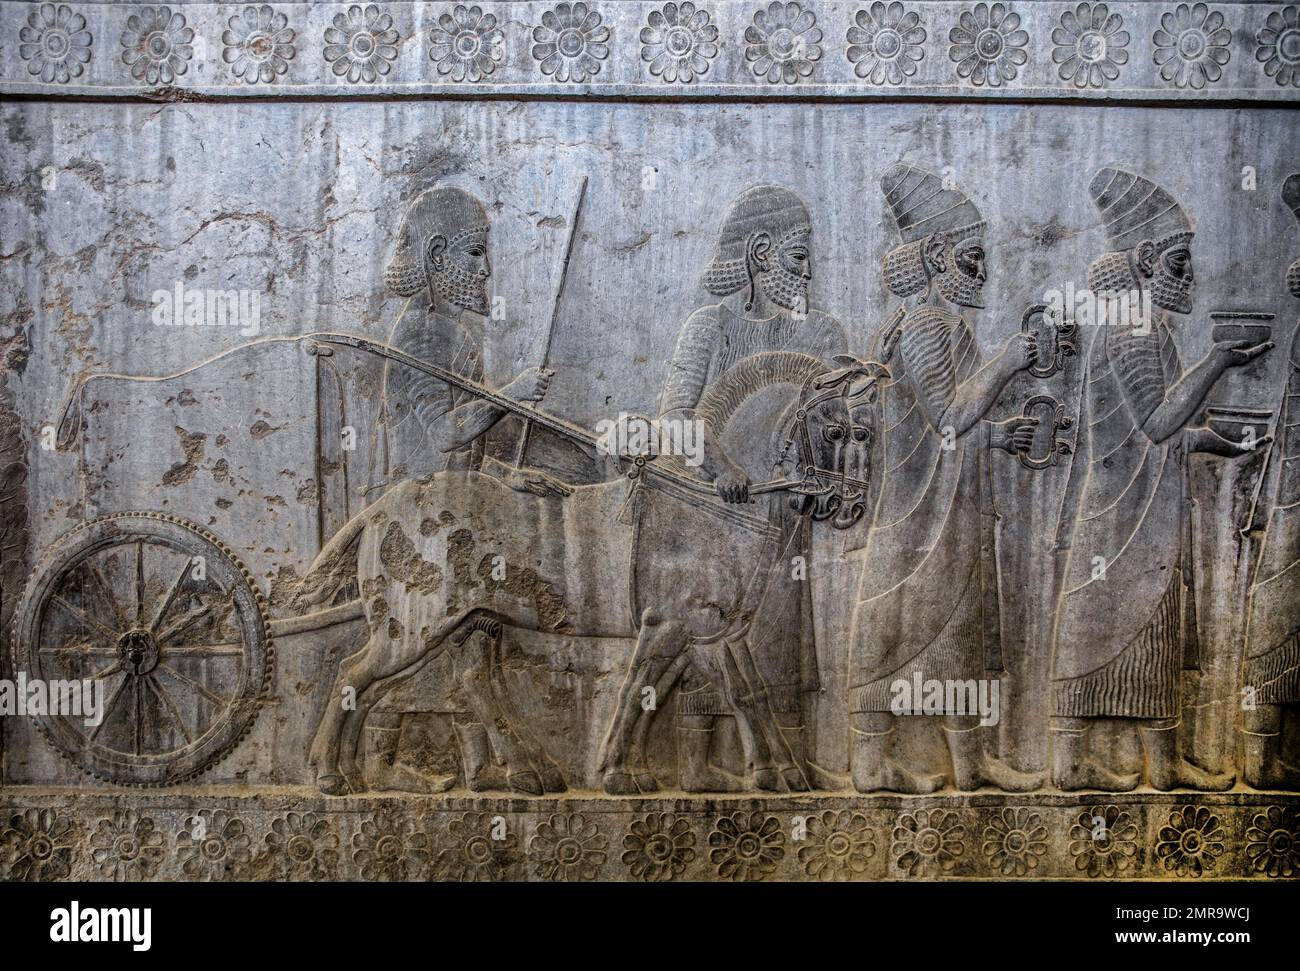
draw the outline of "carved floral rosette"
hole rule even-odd
[[[922,798],[826,796],[807,806],[778,799],[727,801],[581,799],[520,801],[465,797],[309,799],[300,804],[251,798],[160,795],[138,798],[130,810],[119,809],[107,796],[28,796],[12,789],[0,811],[0,879],[121,881],[297,879],[475,881],[835,881],[907,879],[1103,880],[1300,879],[1300,796],[1129,795],[928,797]]]

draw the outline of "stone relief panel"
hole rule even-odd
[[[0,704],[0,872],[4,879],[709,880],[1284,878],[1296,876],[1300,546],[1293,521],[1300,177],[1286,63],[1291,9],[1262,4],[583,4],[242,6],[19,5],[21,45],[3,50],[5,93],[104,85],[95,110],[55,97],[3,102],[0,423]],[[980,92],[971,102],[787,100],[817,85]],[[349,97],[394,86],[567,90],[531,100]],[[620,100],[618,85],[696,93],[705,84],[760,89],[769,100]],[[123,88],[189,84],[196,101],[156,105]],[[1248,109],[1180,100],[1250,86]],[[249,97],[329,85],[329,98]],[[1119,84],[1134,105],[1102,109]]]

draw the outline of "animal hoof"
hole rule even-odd
[[[511,790],[522,793],[540,796],[544,792],[540,776],[533,769],[507,775],[507,782]]]
[[[602,785],[605,792],[611,795],[636,795],[640,793],[631,774],[626,772],[607,772],[603,778]]]
[[[650,793],[659,791],[660,787],[655,777],[651,774],[647,772],[635,773],[634,780],[636,785],[640,792],[645,793]]]
[[[317,777],[317,786],[324,795],[338,796],[346,795],[351,791],[344,777],[339,774],[324,774]]]

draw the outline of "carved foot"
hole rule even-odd
[[[758,790],[777,792],[785,791],[785,785],[784,780],[776,768],[755,769],[753,776],[755,786]]]
[[[1141,780],[1141,774],[1122,774],[1113,772],[1092,760],[1086,760],[1069,767],[1054,767],[1052,774],[1053,785],[1064,791],[1076,791],[1088,789],[1111,792],[1126,792],[1135,789]]]
[[[538,796],[543,795],[544,790],[540,775],[533,769],[507,774],[507,784],[512,791]]]
[[[410,767],[399,764],[389,765],[385,764],[380,769],[368,771],[365,781],[365,788],[374,791],[392,791],[424,794],[445,792],[455,787],[458,778],[455,774],[445,775],[428,775]]]
[[[1040,773],[1028,773],[1019,771],[1009,766],[1001,760],[985,756],[973,777],[961,778],[957,779],[957,788],[963,791],[971,791],[985,785],[990,785],[1004,792],[1028,792],[1041,788],[1044,781],[1044,775]]]
[[[1253,788],[1265,790],[1274,790],[1293,791],[1300,790],[1300,769],[1284,762],[1275,761],[1261,767],[1246,766],[1244,781]]]
[[[687,792],[741,792],[747,789],[744,779],[709,764],[701,767],[692,767],[684,765],[681,772],[681,788]]]
[[[349,794],[351,790],[347,782],[341,774],[333,773],[324,773],[317,776],[317,785],[322,794],[333,796],[340,796]]]
[[[637,795],[640,791],[631,773],[624,771],[612,771],[606,771],[603,777],[602,786],[606,793],[612,795]]]
[[[635,783],[640,792],[648,794],[659,791],[660,786],[655,776],[648,772],[643,771],[635,773],[634,778]]]
[[[852,783],[849,774],[835,773],[811,761],[807,763],[809,781],[813,789],[821,791],[839,791],[849,789]]]
[[[781,775],[789,791],[794,792],[805,792],[811,789],[808,781],[798,766],[792,765],[781,768]]]
[[[1159,771],[1153,766],[1150,780],[1152,787],[1160,791],[1167,791],[1177,788],[1185,788],[1200,791],[1224,791],[1233,787],[1236,778],[1234,773],[1210,773],[1183,759],[1179,759],[1166,771]]]
[[[541,779],[544,791],[548,793],[554,793],[567,791],[568,787],[562,772],[557,766],[551,765],[544,767],[541,773]]]
[[[853,787],[859,792],[888,791],[909,794],[931,794],[942,788],[947,780],[943,774],[928,774],[914,773],[886,758],[884,765],[864,766],[855,764],[852,774]]]

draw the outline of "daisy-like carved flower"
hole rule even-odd
[[[352,858],[364,880],[398,882],[419,879],[430,860],[429,839],[414,821],[403,815],[381,811],[364,821],[352,838]]]
[[[19,55],[27,64],[27,72],[46,83],[65,83],[81,75],[91,58],[92,36],[86,28],[86,19],[66,5],[45,3],[34,9],[28,15],[26,24],[19,32]]]
[[[25,882],[45,882],[65,879],[70,875],[76,842],[76,830],[70,819],[51,809],[31,809],[10,816],[0,829],[0,879]]]
[[[1038,813],[1025,809],[1004,808],[993,816],[985,827],[983,835],[982,852],[994,870],[1005,876],[1023,876],[1038,867],[1047,850],[1047,829]]]
[[[696,836],[686,819],[671,813],[655,812],[633,821],[623,840],[624,852],[620,858],[634,877],[648,882],[672,880],[683,872],[686,866],[696,858]]]
[[[222,33],[223,61],[230,66],[235,77],[248,83],[273,83],[277,77],[285,75],[296,52],[294,44],[296,35],[284,14],[274,11],[270,5],[263,4],[259,6],[246,6],[241,13],[229,18],[228,28]]]
[[[117,810],[112,817],[101,820],[90,838],[91,855],[94,868],[101,875],[119,882],[147,880],[153,877],[165,856],[165,837],[150,816],[140,816],[135,810]]]
[[[824,881],[848,880],[865,872],[877,849],[874,832],[863,814],[844,810],[837,812],[829,810],[808,818],[806,824],[806,838],[798,853],[799,860],[808,876]]]
[[[1176,9],[1162,14],[1160,26],[1153,34],[1153,59],[1163,79],[1178,86],[1198,90],[1222,78],[1222,69],[1230,59],[1231,30],[1225,26],[1225,17],[1217,11],[1210,11],[1206,4],[1198,2],[1194,5],[1179,4]]]
[[[448,12],[444,12],[431,32],[429,53],[440,75],[449,76],[455,82],[465,81],[476,82],[492,74],[504,56],[503,34],[494,15],[482,11],[480,7],[458,4]]]
[[[203,810],[186,819],[185,826],[177,836],[177,856],[186,879],[211,881],[228,879],[250,863],[252,856],[251,838],[243,821],[224,810]]]
[[[650,73],[668,83],[676,81],[688,83],[707,72],[711,61],[718,52],[718,28],[711,23],[709,13],[688,1],[680,4],[669,2],[660,10],[653,10],[649,13],[647,26],[640,29],[641,59],[649,65]]]
[[[1270,806],[1266,810],[1255,815],[1245,835],[1245,853],[1253,869],[1272,877],[1291,877],[1300,872],[1300,816],[1293,807]]]
[[[914,813],[902,813],[892,833],[893,843],[892,851],[899,869],[911,877],[933,866],[944,872],[952,871],[965,851],[964,841],[966,832],[955,812],[947,810],[918,810]]]
[[[184,15],[165,6],[155,7],[144,7],[127,18],[126,28],[121,37],[123,49],[122,59],[135,79],[150,84],[171,84],[187,71],[193,52],[194,30],[187,26]]]
[[[325,30],[323,55],[335,76],[346,77],[351,84],[363,81],[373,84],[379,77],[388,75],[397,56],[398,31],[394,29],[392,17],[375,4],[370,4],[363,8],[359,5],[352,5],[349,9],[334,16],[332,26]]]
[[[1053,60],[1058,66],[1059,77],[1079,88],[1096,87],[1118,78],[1121,66],[1128,62],[1127,46],[1131,38],[1123,28],[1120,14],[1110,12],[1106,3],[1085,3],[1061,14],[1058,25],[1052,32]]]
[[[329,819],[314,813],[290,812],[284,816],[274,819],[264,841],[272,855],[276,871],[282,880],[330,880],[336,877],[339,858],[339,837]]]
[[[481,812],[468,812],[448,823],[448,834],[453,844],[440,852],[435,864],[437,878],[462,882],[496,882],[506,880],[510,870],[518,861],[518,837],[506,830],[503,819]]]
[[[542,23],[534,28],[532,54],[545,75],[554,77],[556,81],[590,82],[600,70],[601,62],[609,56],[610,29],[602,25],[600,15],[581,2],[570,4],[566,2],[542,14]]]
[[[1227,834],[1220,824],[1218,817],[1205,807],[1186,805],[1171,813],[1168,824],[1160,829],[1155,849],[1157,857],[1168,871],[1174,871],[1180,877],[1200,877],[1205,871],[1213,869],[1219,856],[1224,852],[1224,840]]]
[[[796,2],[783,3],[773,0],[767,8],[756,11],[744,35],[746,45],[745,56],[754,75],[771,83],[793,84],[812,75],[816,64],[822,56],[822,31],[816,27],[816,15]]]
[[[785,835],[776,816],[740,811],[719,817],[709,837],[710,859],[721,877],[735,881],[752,881],[761,880],[772,873],[785,855]]]
[[[854,66],[855,75],[876,84],[901,84],[905,79],[914,75],[924,57],[924,45],[927,35],[916,12],[906,11],[900,2],[883,3],[878,0],[867,8],[856,12],[854,23],[847,31],[847,57]]]
[[[1256,59],[1263,64],[1266,75],[1273,78],[1279,85],[1300,87],[1300,7],[1291,4],[1280,11],[1270,11],[1263,27],[1256,34]]]
[[[544,879],[558,882],[591,881],[596,878],[598,870],[606,861],[606,838],[595,825],[579,813],[567,814],[554,814],[539,824],[528,845],[528,857],[533,863],[536,874]]]
[[[990,4],[980,2],[971,10],[961,13],[958,25],[949,30],[950,58],[957,66],[957,75],[968,78],[977,86],[997,87],[1016,78],[1019,67],[1027,63],[1028,55],[1024,49],[1029,39],[1027,32],[1020,28],[1020,17],[1001,2]]]
[[[1073,858],[1076,870],[1086,872],[1089,877],[1114,878],[1119,872],[1134,867],[1138,849],[1137,844],[1138,828],[1129,813],[1113,805],[1084,808],[1069,831],[1068,851]]]

